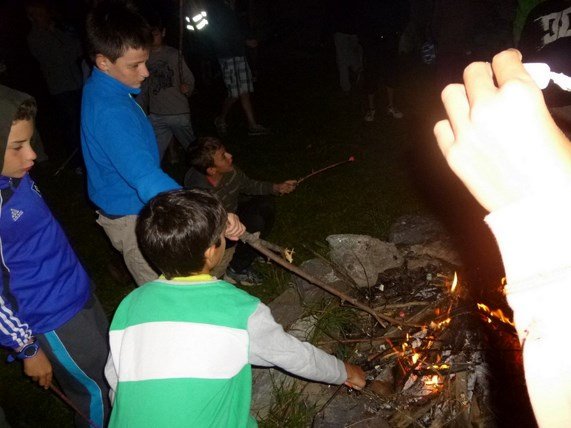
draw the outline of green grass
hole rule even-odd
[[[338,97],[334,65],[331,57],[318,52],[314,57],[293,58],[265,70],[254,100],[260,121],[274,130],[274,135],[255,139],[246,137],[243,125],[234,125],[225,143],[239,165],[253,178],[275,181],[298,178],[327,165],[355,156],[356,161],[330,170],[306,180],[294,193],[277,198],[277,220],[269,240],[281,245],[296,248],[295,264],[314,256],[314,252],[323,252],[324,238],[331,234],[346,233],[366,234],[385,239],[389,227],[399,215],[425,212],[427,208],[411,170],[409,151],[419,142],[410,140],[410,129],[420,125],[411,120],[411,113],[422,109],[417,100],[417,95],[428,96],[420,78],[406,85],[402,105],[408,117],[401,121],[394,121],[381,116],[377,122],[364,124],[359,103]],[[34,174],[51,208],[66,230],[72,243],[97,287],[97,294],[110,318],[119,301],[134,287],[131,281],[119,283],[109,275],[108,266],[117,262],[118,257],[103,232],[95,223],[95,213],[86,198],[83,180],[66,170],[58,179],[51,176],[59,161],[55,159],[49,164],[37,169]],[[18,364],[8,365],[0,364],[0,401],[13,427],[68,427],[72,425],[71,412],[48,392],[41,390],[24,377]],[[287,286],[289,275],[278,267],[263,267],[264,273],[268,281],[262,286],[247,290],[267,302],[271,301]],[[281,390],[276,397],[275,408],[287,408],[291,413],[291,425],[267,422],[263,426],[304,426],[305,416],[299,414],[301,404],[291,404],[296,391]],[[198,128],[210,129],[214,103],[203,90],[195,119]],[[244,123],[239,111],[230,118],[233,124]],[[184,171],[178,167],[172,174],[180,180]]]
[[[273,395],[268,414],[264,419],[259,421],[259,428],[282,428],[286,427],[293,428],[298,428],[310,426],[317,409],[315,405],[308,402],[304,396],[304,384],[290,379],[283,379],[280,381],[274,381],[272,391]]]

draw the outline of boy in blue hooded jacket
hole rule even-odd
[[[7,361],[21,360],[25,374],[45,388],[49,388],[54,375],[65,393],[95,425],[103,427],[109,414],[108,389],[103,373],[108,351],[107,336],[108,323],[102,308],[92,292],[89,279],[60,226],[51,213],[36,185],[28,173],[33,166],[36,155],[31,145],[37,103],[30,96],[0,85],[0,232],[0,345],[11,350]],[[89,425],[80,417],[76,417],[76,426]]]

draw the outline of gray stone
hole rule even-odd
[[[453,246],[450,240],[441,240],[427,243],[421,245],[414,245],[409,248],[406,254],[406,259],[436,259],[455,266],[461,266],[462,262],[460,256]],[[412,270],[413,269],[409,263],[408,268]]]
[[[322,259],[316,258],[305,261],[299,267],[309,274],[338,290],[346,292],[350,289],[349,284],[338,278],[332,266]],[[302,301],[306,304],[317,302],[325,298],[332,298],[332,295],[315,285],[300,277],[295,275],[294,281],[301,296]]]
[[[431,216],[405,215],[398,218],[389,231],[388,240],[398,245],[407,245],[420,244],[439,239],[447,235],[445,228],[437,219]]]
[[[283,292],[281,295],[268,304],[269,307],[275,320],[287,330],[292,324],[302,316],[304,310],[301,304],[299,293],[292,287]]]
[[[381,415],[370,412],[367,405],[367,401],[374,401],[363,396],[346,395],[344,391],[340,391],[337,397],[328,404],[314,419],[313,428],[343,428],[347,426],[365,428],[389,428],[390,426],[386,420]],[[376,407],[376,403],[371,403],[371,407]]]
[[[331,235],[327,237],[330,248],[330,254],[331,260],[351,278],[358,287],[369,287],[374,285],[377,280],[378,274],[390,269],[399,267],[403,265],[404,259],[394,243],[389,243],[364,235],[343,234],[345,235]]]

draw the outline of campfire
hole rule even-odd
[[[354,354],[351,361],[362,366],[367,374],[367,386],[361,391],[347,391],[343,388],[324,390],[312,426],[348,426],[365,421],[369,424],[355,426],[428,427],[453,426],[489,426],[494,424],[490,401],[490,369],[486,354],[485,324],[508,333],[516,341],[512,320],[500,309],[493,309],[481,302],[474,302],[453,267],[447,263],[432,263],[430,257],[420,268],[409,256],[409,248],[400,249],[405,256],[396,266],[379,272],[375,281],[361,281],[365,285],[344,287],[340,284],[349,282],[348,271],[355,263],[344,258],[345,266],[330,264],[334,272],[327,274],[320,272],[320,277],[336,277],[337,281],[325,283],[302,269],[294,267],[292,272],[340,299],[341,305],[355,307],[355,328],[339,337],[316,342],[318,346],[335,353],[339,346],[352,347]],[[366,244],[367,252],[372,253],[371,245]],[[365,267],[366,261],[360,260],[360,264]]]

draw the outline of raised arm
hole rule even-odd
[[[464,72],[464,85],[449,85],[441,95],[449,118],[435,125],[435,133],[440,147],[450,166],[480,203],[492,213],[485,218],[498,241],[504,264],[508,284],[505,289],[507,299],[514,312],[514,319],[523,350],[527,388],[535,415],[540,426],[571,427],[571,366],[565,341],[571,319],[568,307],[571,296],[571,256],[568,249],[571,241],[571,145],[550,116],[540,91],[522,65],[520,52],[509,49],[495,56],[492,63],[473,63]]]

